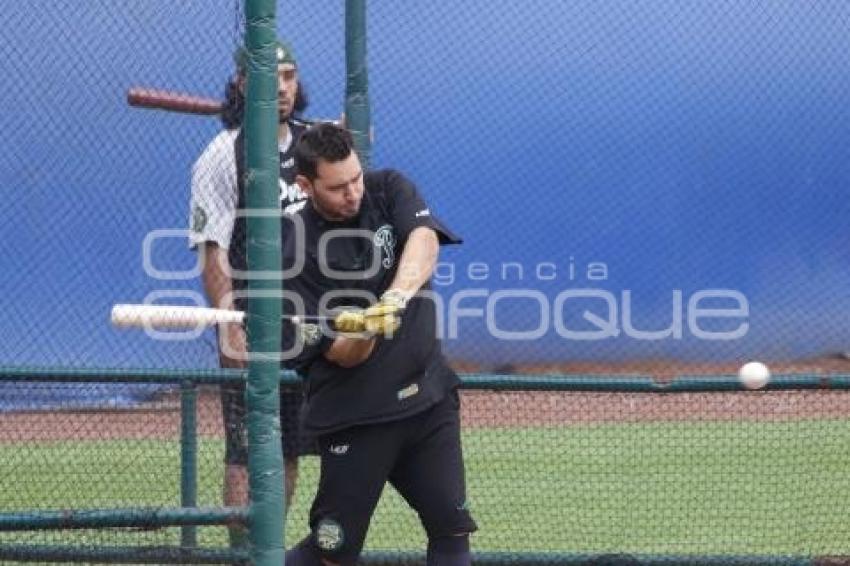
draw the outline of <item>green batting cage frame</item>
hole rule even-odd
[[[247,413],[246,418],[249,450],[248,467],[250,482],[250,518],[249,522],[252,563],[265,566],[283,563],[283,531],[285,511],[283,491],[284,475],[280,440],[278,362],[275,353],[279,351],[281,331],[281,316],[280,281],[269,277],[249,280],[249,301],[247,331],[251,353],[245,398]],[[277,104],[278,98],[276,44],[277,37],[275,0],[249,0],[245,5],[246,21],[245,43],[248,58],[245,124],[246,205],[249,210],[277,211],[280,207],[278,184],[279,169]],[[248,270],[254,273],[277,272],[281,265],[281,227],[277,215],[249,216],[247,222],[247,250]]]
[[[480,528],[471,538],[475,564],[498,566],[541,565],[836,566],[850,563],[850,376],[845,359],[833,365],[817,362],[777,373],[762,390],[747,390],[729,367],[702,372],[640,371],[640,359],[619,374],[611,363],[598,370],[537,371],[495,364],[474,370],[461,360],[461,409],[470,506]],[[319,471],[316,457],[302,457],[298,493],[292,508],[286,509],[278,393],[299,380],[292,372],[281,372],[276,355],[280,333],[280,281],[270,277],[250,279],[248,330],[252,358],[246,370],[173,368],[180,351],[159,368],[0,365],[0,394],[43,399],[34,407],[0,414],[0,562],[281,565],[287,548],[307,534],[307,513]],[[274,47],[278,32],[276,0],[234,0],[245,29],[247,87],[245,113],[247,208],[276,212],[248,217],[248,264],[252,273],[277,272],[280,262],[277,78]],[[337,6],[345,11],[345,119],[364,165],[373,160],[367,54],[367,0],[347,0]],[[424,564],[426,541],[416,518],[398,494],[387,488],[372,523],[362,563],[377,565]],[[247,506],[225,506],[220,488],[225,450],[218,388],[245,382],[250,496]],[[518,42],[509,32],[499,39],[503,53],[484,52],[498,64],[536,65],[515,48]],[[64,405],[62,396],[72,389],[107,389],[111,395],[89,405]],[[132,45],[146,35],[140,21],[156,20],[142,3],[128,3]],[[247,526],[250,544],[244,548],[228,546],[226,526]],[[114,392],[138,388],[153,392],[128,406],[114,400]],[[493,117],[472,95],[469,108],[456,110],[484,123]],[[469,46],[461,45],[416,61],[437,66]],[[39,343],[45,328],[34,324],[18,338],[21,343]],[[619,24],[587,32],[587,38],[624,33]],[[415,29],[398,25],[402,39],[417,48]],[[77,315],[63,294],[59,319]],[[533,37],[548,49],[551,43],[536,21]],[[449,108],[428,108],[424,119],[436,121]],[[459,170],[437,165],[448,185]],[[24,168],[12,172],[35,179],[44,171]],[[411,138],[406,153],[421,151],[422,141]],[[638,49],[637,75],[644,80],[643,53]],[[571,84],[593,99],[592,84]],[[123,202],[128,208],[144,205],[144,196]],[[581,52],[604,52],[588,39]],[[330,52],[328,45],[316,43],[311,54]],[[59,364],[90,361],[82,355],[76,360],[59,357]],[[19,55],[19,45],[9,45],[4,56]],[[512,32],[524,15],[518,11],[510,22]],[[84,90],[104,77],[93,72]],[[636,180],[651,186],[654,178]]]

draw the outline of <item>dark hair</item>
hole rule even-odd
[[[346,129],[331,123],[323,122],[312,126],[303,133],[295,147],[294,158],[296,173],[313,181],[317,176],[318,160],[324,160],[332,163],[341,161],[347,158],[353,151],[353,141],[351,133]]]
[[[223,126],[227,129],[234,129],[240,127],[244,119],[244,112],[245,98],[238,85],[238,78],[232,78],[225,84],[224,103],[221,118]],[[297,116],[304,112],[308,108],[309,101],[307,93],[303,83],[299,80],[297,84],[296,95],[293,106],[293,114]]]

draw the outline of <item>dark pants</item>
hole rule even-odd
[[[421,413],[398,421],[353,427],[318,437],[321,460],[321,477],[310,515],[311,534],[306,542],[328,561],[353,565],[362,550],[370,520],[386,482],[390,482],[417,513],[430,539],[473,532],[478,529],[467,508],[463,461],[460,438],[459,402],[457,392],[450,392],[440,403]]]
[[[248,456],[245,397],[245,382],[226,383],[221,386],[221,401],[225,432],[225,464],[247,466]],[[299,455],[316,453],[307,440],[300,435],[300,410],[303,398],[301,387],[280,389],[280,411],[283,457],[287,460],[295,460]]]

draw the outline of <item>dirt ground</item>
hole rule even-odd
[[[574,392],[489,392],[469,391],[464,394],[464,425],[469,426],[500,426],[545,425],[604,422],[693,421],[772,420],[776,421],[810,418],[840,418],[850,416],[850,396],[844,391],[807,390],[801,391],[680,393]],[[473,364],[455,363],[456,370],[463,372],[485,372],[538,375],[543,374],[569,374],[611,376],[646,376],[663,383],[680,376],[704,376],[735,375],[739,367],[734,363],[690,363],[660,359],[618,363],[579,362],[486,368]],[[774,374],[842,374],[850,372],[850,360],[839,356],[767,363]]]
[[[468,427],[521,426],[536,425],[549,426],[599,422],[692,421],[753,419],[762,420],[790,420],[808,418],[845,418],[850,416],[850,396],[843,391],[809,390],[805,391],[774,391],[698,393],[509,392],[467,391],[463,393],[463,424]],[[97,439],[131,439],[178,438],[180,431],[179,392],[172,392],[155,401],[132,409],[108,410],[24,412],[0,414],[0,444]],[[623,364],[573,363],[491,368],[460,362],[454,364],[459,372],[488,372],[525,374],[642,375],[665,381],[679,375],[733,375],[737,368],[732,364],[683,363],[666,360],[651,360]],[[221,414],[217,391],[214,387],[203,387],[200,392],[198,404],[198,432],[205,437],[222,436]],[[850,359],[835,357],[769,364],[775,373],[805,373],[826,374],[850,372]]]

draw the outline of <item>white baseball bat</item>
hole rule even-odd
[[[202,307],[170,305],[128,304],[115,304],[111,311],[111,321],[114,326],[123,327],[195,328],[199,326],[209,326],[221,323],[243,323],[246,314],[242,311]],[[301,316],[283,315],[282,318],[290,321],[294,324],[300,324],[309,321],[314,322],[332,320],[333,317],[317,316]]]

